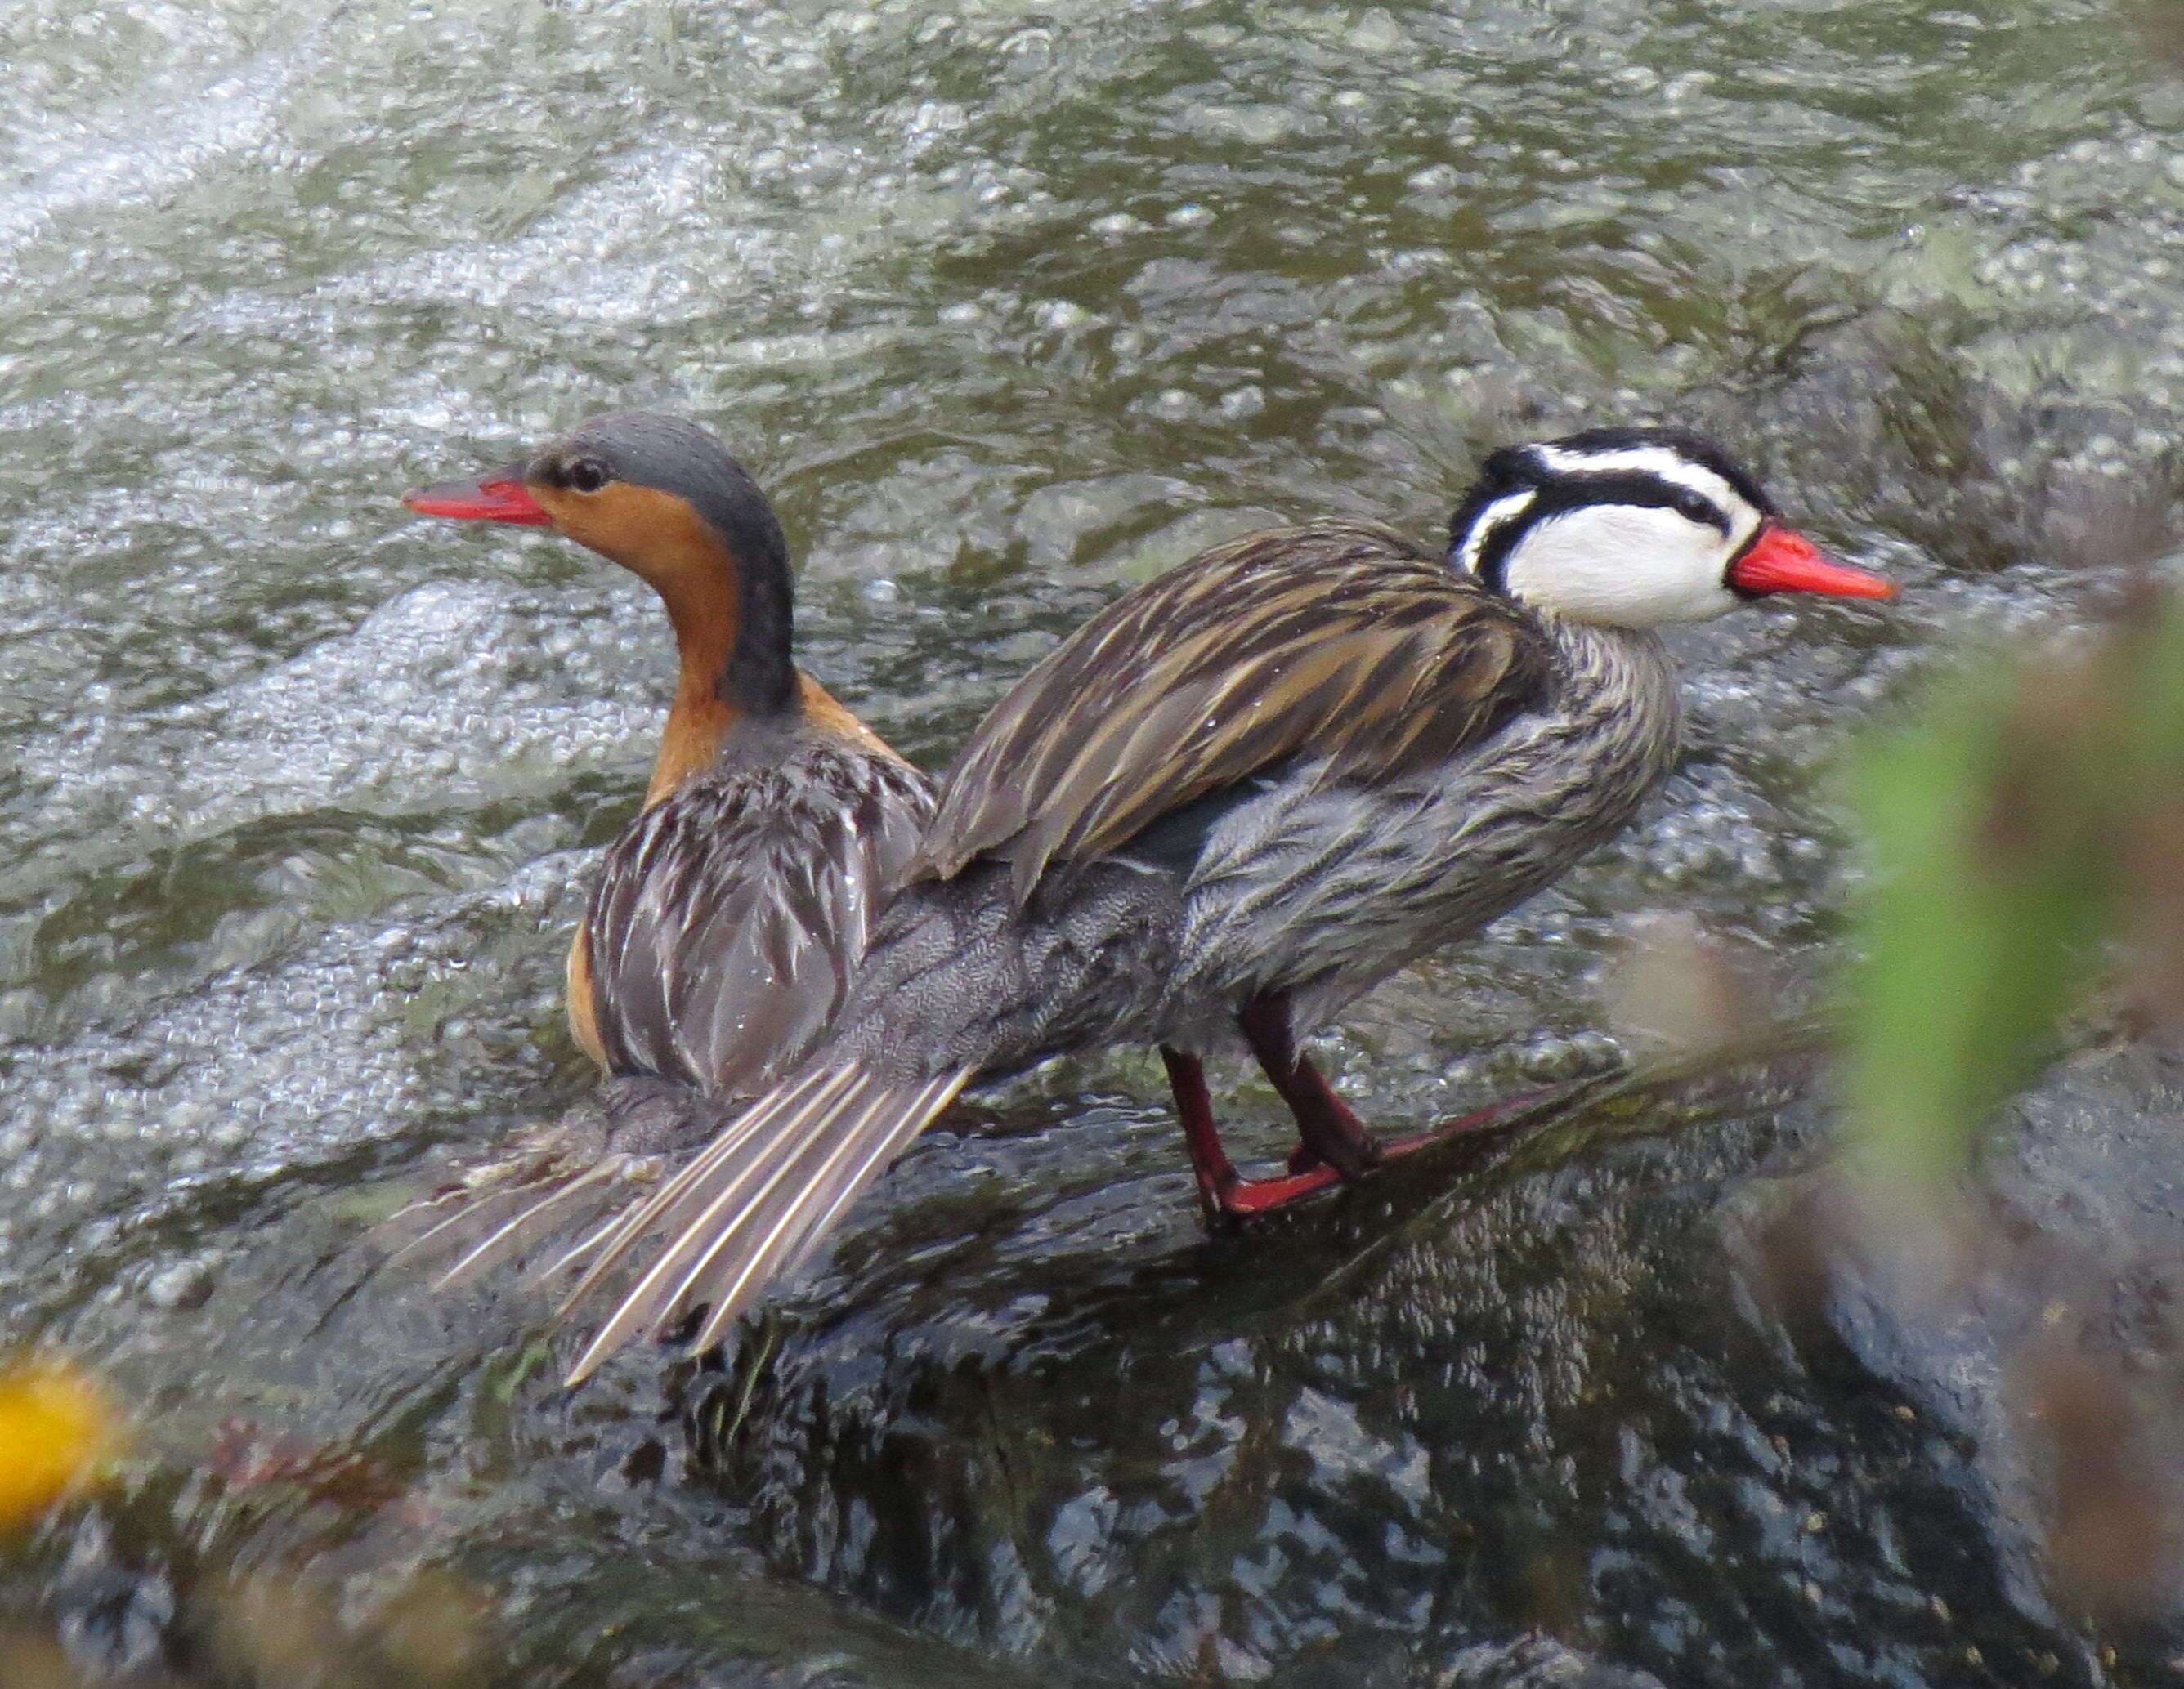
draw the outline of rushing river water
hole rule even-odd
[[[2176,1636],[2066,1611],[2039,1573],[2036,1493],[1992,1400],[2003,1308],[1923,1335],[1877,1288],[1792,1318],[1753,1292],[1742,1217],[1813,1147],[1825,1088],[1794,1071],[1618,1104],[1609,1130],[1492,1151],[1244,1239],[1203,1240],[1154,1068],[1140,1057],[1050,1070],[952,1116],[721,1364],[641,1352],[565,1396],[539,1303],[510,1278],[455,1299],[369,1270],[359,1234],[451,1163],[582,1098],[588,1075],[559,1024],[560,959],[592,855],[638,799],[671,671],[657,606],[638,584],[551,537],[410,519],[401,490],[491,464],[597,408],[671,408],[713,423],[775,494],[800,561],[805,661],[900,747],[935,766],[1001,687],[1116,587],[1269,519],[1366,511],[1434,531],[1489,443],[1613,418],[1699,421],[1757,461],[1801,526],[1908,586],[1897,607],[1768,608],[1682,636],[1695,719],[1687,766],[1635,834],[1467,950],[1390,986],[1329,1048],[1373,1115],[1400,1125],[1603,1055],[1602,966],[1634,916],[1683,911],[1741,944],[1792,1004],[1819,989],[1845,881],[1825,760],[1941,651],[2066,617],[2091,534],[2173,496],[2184,363],[2184,87],[2154,8],[1474,0],[1435,6],[886,0],[881,4],[0,0],[0,1283],[5,1333],[77,1354],[108,1378],[136,1425],[121,1481],[0,1563],[0,1639],[129,1684],[1554,1686],[2176,1682]],[[2037,1102],[2020,1201],[2028,1221],[2172,1259],[2184,1225],[2170,1161],[2178,1095],[2128,1051],[2076,1063]],[[1272,1097],[1236,1076],[1223,1106],[1262,1152],[1283,1142]]]

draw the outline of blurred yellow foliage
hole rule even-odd
[[[121,1440],[119,1415],[108,1392],[84,1370],[54,1357],[36,1356],[0,1361],[0,1536],[25,1529],[58,1501],[91,1479],[119,1450]]]

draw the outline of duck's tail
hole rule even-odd
[[[404,1225],[423,1221],[426,1229],[399,1244],[382,1264],[389,1271],[404,1271],[437,1258],[454,1258],[431,1281],[435,1292],[454,1289],[589,1214],[595,1220],[611,1197],[614,1186],[644,1175],[638,1158],[611,1153],[586,1167],[549,1166],[511,1175],[506,1183],[439,1194],[403,1210],[395,1220]]]
[[[874,1178],[948,1105],[977,1071],[970,1066],[927,1078],[893,1079],[854,1064],[811,1070],[783,1083],[727,1126],[695,1160],[599,1236],[578,1247],[593,1259],[562,1306],[564,1314],[590,1294],[649,1236],[665,1234],[660,1251],[594,1336],[567,1376],[571,1386],[581,1382],[622,1343],[702,1304],[708,1309],[694,1338],[699,1349],[713,1345],[776,1277],[804,1258]]]
[[[572,1108],[558,1120],[521,1131],[494,1158],[463,1168],[448,1186],[400,1210],[370,1233],[372,1245],[387,1252],[379,1270],[437,1270],[432,1288],[444,1291],[472,1281],[491,1267],[580,1225],[601,1236],[600,1221],[612,1210],[618,1216],[644,1195],[717,1124],[718,1112],[689,1087],[650,1078],[626,1076],[608,1080],[596,1098]],[[569,1265],[583,1253],[582,1247],[560,1253],[556,1268]]]

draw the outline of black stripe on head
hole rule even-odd
[[[1527,525],[1521,512],[1496,516],[1492,509],[1499,503],[1536,486],[1542,473],[1525,446],[1498,448],[1485,459],[1478,478],[1451,518],[1449,561],[1461,572],[1468,568],[1493,590],[1502,590],[1502,568],[1509,550]],[[1476,536],[1481,538],[1477,558],[1468,566],[1464,556],[1468,545]],[[1482,523],[1490,525],[1480,537],[1477,533]]]
[[[1493,592],[1506,592],[1507,562],[1518,542],[1534,525],[1535,503],[1502,517],[1485,516],[1492,525],[1484,534],[1474,558],[1474,568],[1477,577]]]
[[[1498,448],[1484,460],[1478,477],[1451,517],[1450,542],[1452,551],[1460,553],[1474,525],[1495,501],[1536,483],[1541,472],[1530,458],[1529,447],[1518,446]]]
[[[1581,453],[1604,453],[1652,447],[1665,448],[1687,461],[1719,475],[1763,515],[1776,515],[1776,508],[1756,479],[1709,436],[1684,426],[1607,426],[1583,431],[1546,443],[1566,452]]]
[[[1558,475],[1543,486],[1528,516],[1553,514],[1588,505],[1615,505],[1671,508],[1693,521],[1712,526],[1726,537],[1734,527],[1731,514],[1722,509],[1716,502],[1694,491],[1640,470]]]
[[[1478,576],[1495,591],[1506,591],[1507,563],[1520,541],[1541,525],[1581,508],[1614,506],[1669,508],[1691,520],[1713,527],[1726,538],[1733,525],[1730,514],[1697,492],[1642,472],[1608,472],[1598,474],[1557,474],[1536,486],[1532,498],[1523,509],[1499,520],[1487,533],[1480,547],[1476,564]]]

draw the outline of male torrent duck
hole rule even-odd
[[[1889,597],[1882,578],[1830,563],[1783,525],[1754,479],[1696,433],[1658,428],[1599,430],[1493,453],[1437,553],[1375,523],[1342,519],[1269,531],[1217,547],[1117,600],[1034,668],[978,728],[944,785],[938,813],[819,1052],[609,1231],[571,1304],[657,1232],[665,1243],[577,1361],[573,1383],[630,1336],[705,1304],[697,1344],[714,1342],[774,1276],[806,1254],[870,1181],[972,1079],[1110,1042],[1148,1042],[1162,1050],[1204,1202],[1213,1213],[1259,1212],[1364,1170],[1409,1144],[1379,1146],[1297,1047],[1298,1036],[1423,953],[1476,932],[1624,827],[1672,765],[1680,732],[1677,681],[1655,627],[1707,619],[1774,592]],[[1241,1041],[1293,1112],[1302,1142],[1288,1175],[1240,1179],[1215,1133],[1200,1056]]]
[[[716,1105],[758,1095],[811,1051],[833,1021],[875,918],[933,810],[929,782],[792,662],[792,581],[784,535],[766,499],[748,473],[708,431],[686,420],[643,413],[594,417],[564,439],[476,482],[448,482],[409,493],[404,503],[421,514],[551,528],[640,575],[663,599],[680,655],[679,679],[642,811],[607,848],[568,958],[568,1014],[576,1038],[612,1078],[607,1107],[633,1114],[660,1103],[659,1081]],[[522,1201],[514,1186],[485,1193],[521,1207],[448,1275],[475,1267],[573,1191],[566,1166],[549,1168],[547,1205]],[[689,1098],[672,1096],[650,1111],[688,1129]],[[596,1183],[621,1163],[610,1155],[586,1167],[582,1183]]]

